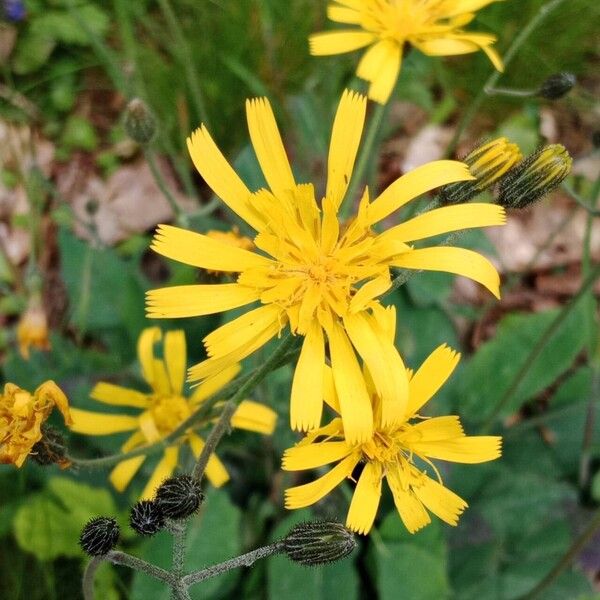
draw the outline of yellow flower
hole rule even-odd
[[[246,250],[254,250],[254,245],[251,239],[240,234],[238,227],[234,226],[230,231],[209,230],[206,234],[209,238],[228,244],[232,246]]]
[[[496,39],[494,35],[477,32],[466,32],[461,29],[474,19],[476,11],[498,0],[335,0],[328,6],[328,16],[332,21],[360,27],[314,34],[310,38],[310,50],[313,55],[333,55],[349,52],[369,46],[357,67],[357,75],[370,83],[369,98],[383,105],[388,101],[400,72],[404,46],[407,42],[428,56],[445,56],[467,54],[481,50],[485,52],[497,70],[503,71],[502,61],[492,46]]]
[[[429,511],[451,525],[456,525],[459,516],[468,505],[464,500],[444,486],[439,472],[430,459],[462,463],[478,463],[492,460],[500,456],[501,438],[492,436],[465,436],[458,416],[424,417],[418,413],[450,375],[458,362],[460,356],[443,344],[430,355],[409,382],[409,404],[393,425],[386,426],[381,423],[381,400],[369,375],[366,376],[373,403],[375,418],[375,429],[372,437],[361,444],[351,443],[346,437],[341,419],[336,418],[327,425],[311,432],[296,446],[286,451],[283,458],[283,469],[290,471],[312,469],[333,463],[337,463],[329,472],[312,482],[286,489],[286,508],[295,509],[315,504],[351,474],[360,462],[364,465],[356,486],[347,517],[346,527],[363,535],[370,530],[375,519],[381,495],[382,481],[385,477],[392,493],[397,510],[407,529],[413,533],[430,523]],[[341,399],[335,392],[329,368],[326,369],[325,399],[332,408],[339,412]],[[426,472],[427,467],[433,472],[433,477]]]
[[[138,343],[138,356],[145,380],[152,390],[146,393],[103,382],[98,383],[91,392],[92,398],[105,404],[138,408],[142,411],[136,415],[96,413],[75,408],[71,410],[73,421],[72,430],[79,433],[94,435],[106,435],[121,432],[133,432],[120,449],[125,452],[160,441],[172,432],[198,409],[205,400],[219,392],[236,376],[240,369],[239,365],[231,365],[196,388],[188,399],[183,394],[186,363],[186,343],[183,330],[171,331],[165,334],[163,344],[163,359],[155,357],[154,344],[163,338],[159,328],[147,328],[141,334]],[[179,447],[182,443],[188,443],[195,457],[200,455],[205,441],[190,428],[185,436],[168,447],[156,467],[142,494],[142,498],[152,498],[155,490],[162,481],[173,473],[178,463]],[[276,415],[270,408],[249,400],[243,400],[231,420],[233,427],[270,435],[274,430]],[[121,492],[126,488],[147,457],[140,455],[122,461],[111,472],[110,479],[116,489]],[[215,487],[223,485],[229,478],[227,470],[214,453],[209,460],[206,472],[208,478]]]
[[[419,215],[380,234],[372,228],[413,199],[442,185],[473,178],[463,163],[445,160],[425,164],[395,181],[372,202],[366,189],[355,217],[345,225],[340,222],[339,209],[347,191],[365,119],[366,97],[347,91],[343,94],[334,122],[328,161],[328,179],[324,198],[318,204],[312,184],[296,184],[271,108],[266,98],[247,102],[247,113],[250,137],[269,188],[252,193],[228,164],[203,125],[187,142],[191,156],[201,175],[225,203],[258,232],[253,242],[260,252],[250,252],[197,233],[161,224],[151,247],[162,256],[201,268],[239,274],[235,283],[180,286],[149,291],[147,301],[149,318],[191,317],[218,313],[258,301],[262,304],[214,331],[204,339],[208,359],[189,369],[190,381],[204,380],[255,352],[289,325],[292,332],[305,337],[292,384],[291,401],[291,426],[305,431],[320,425],[323,381],[321,374],[327,340],[336,388],[343,399],[342,415],[348,437],[355,441],[369,439],[373,430],[372,410],[356,354],[366,362],[383,387],[383,422],[389,422],[392,404],[399,410],[406,404],[408,384],[400,354],[381,335],[371,311],[379,305],[377,298],[391,287],[390,267],[443,271],[471,277],[499,296],[499,274],[487,259],[471,250],[440,246],[416,249],[408,243],[455,230],[504,224],[504,209],[490,204],[444,207]],[[380,361],[382,351],[390,358]]]
[[[46,351],[50,349],[50,342],[48,338],[48,328],[47,317],[39,296],[35,295],[31,297],[27,307],[21,317],[17,326],[17,340],[21,356],[26,359],[29,359],[31,347]]]
[[[0,398],[0,463],[11,464],[21,467],[35,444],[42,439],[42,426],[56,406],[59,410],[68,426],[72,422],[67,397],[53,381],[47,381],[38,387],[33,394],[11,383],[5,384],[4,392]]]

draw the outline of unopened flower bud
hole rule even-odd
[[[129,520],[131,528],[138,533],[145,536],[152,536],[165,526],[165,519],[161,508],[158,502],[149,500],[141,500],[132,507]]]
[[[557,187],[567,176],[571,170],[572,160],[565,147],[559,144],[554,144],[545,147],[527,157],[512,170],[501,182],[498,200],[498,204],[508,208],[523,208],[535,202]]]
[[[85,553],[91,556],[101,556],[105,555],[114,548],[118,541],[120,533],[120,529],[115,519],[106,517],[97,517],[92,519],[86,524],[81,533],[79,541],[81,547]]]
[[[506,138],[502,137],[479,146],[469,153],[462,161],[468,165],[470,173],[474,176],[474,180],[459,182],[445,186],[441,192],[442,203],[447,205],[467,202],[480,193],[493,185],[522,159],[522,155],[517,145],[509,142]]]
[[[196,478],[188,475],[180,475],[168,479],[161,484],[156,493],[156,501],[159,505],[165,517],[175,519],[184,519],[196,512],[204,499],[200,484]]]
[[[567,94],[576,84],[577,80],[574,74],[567,72],[562,72],[557,74],[552,75],[545,80],[538,90],[537,95],[549,100],[556,100],[561,98]]]
[[[325,521],[317,521],[313,522],[304,522],[294,526],[283,542],[283,550],[292,561],[307,566],[316,566],[341,560],[350,554],[356,546],[354,535],[340,523]]]
[[[155,118],[146,103],[139,98],[135,98],[129,102],[125,110],[124,121],[124,127],[128,136],[136,142],[142,145],[148,144],[155,136],[157,127]]]
[[[30,455],[32,459],[40,465],[47,466],[54,464],[58,464],[63,469],[69,467],[71,463],[66,457],[67,451],[66,445],[62,434],[55,428],[44,424],[41,429],[42,437],[32,448]]]

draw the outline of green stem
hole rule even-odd
[[[210,458],[224,434],[229,431],[231,419],[236,411],[239,403],[248,393],[251,390],[258,385],[288,351],[294,342],[293,336],[288,332],[284,337],[278,347],[271,355],[237,391],[225,404],[222,409],[221,415],[216,423],[207,439],[193,471],[193,477],[201,481]]]
[[[96,556],[91,559],[87,565],[84,571],[82,585],[82,589],[84,600],[94,600],[94,581],[97,570],[104,560],[104,556]]]
[[[388,105],[376,104],[370,119],[364,142],[361,147],[356,165],[354,169],[350,184],[345,196],[346,200],[340,211],[342,218],[346,218],[352,208],[357,190],[363,179],[371,162],[372,156],[377,154],[376,147],[387,106]]]
[[[485,87],[484,90],[486,95],[491,96],[497,96],[520,97],[531,97],[536,96],[539,90],[528,90],[512,88],[496,87]]]
[[[565,181],[562,185],[563,189],[574,199],[576,203],[588,212],[591,217],[596,217],[600,216],[600,209],[596,209],[595,206],[597,202],[598,193],[598,189],[600,178],[599,178],[594,185],[593,189],[592,198],[592,207],[567,183]]]
[[[245,567],[249,567],[259,560],[281,552],[282,546],[282,542],[277,542],[270,545],[262,547],[237,557],[195,572],[188,574],[182,579],[182,583],[187,587],[216,576],[236,568]]]
[[[171,586],[175,586],[177,582],[173,574],[166,570],[124,552],[112,550],[104,558],[114,564],[125,566],[137,571],[143,572],[150,576]]]
[[[548,15],[558,8],[566,0],[552,0],[541,7],[536,14],[514,39],[503,58],[505,70],[513,60],[522,46],[534,31]],[[496,84],[502,75],[501,71],[494,71],[486,81],[479,92],[465,112],[456,130],[447,150],[447,155],[452,155],[455,151],[458,143],[463,133],[469,125],[486,97],[486,89],[494,88]]]
[[[521,367],[487,420],[485,422],[481,429],[482,433],[488,432],[496,419],[510,402],[518,391],[529,371],[553,336],[575,307],[581,299],[594,284],[600,276],[600,265],[598,265],[589,275],[582,284],[576,295],[572,297],[544,332],[532,349]]]
[[[543,592],[564,572],[591,540],[600,528],[600,510],[598,510],[586,528],[573,543],[564,555],[547,575],[529,592],[517,600],[533,600],[540,597]]]
[[[172,534],[173,538],[172,565],[171,573],[177,582],[181,582],[184,570],[185,552],[186,532],[187,528],[185,523],[172,521],[170,525],[170,530]],[[181,590],[179,585],[172,588],[172,595],[174,600],[178,600],[181,596]]]

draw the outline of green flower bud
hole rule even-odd
[[[562,73],[554,74],[547,78],[538,90],[537,95],[549,100],[557,100],[568,94],[571,89],[576,85],[577,80],[574,74],[567,72],[560,72]]]
[[[565,147],[559,144],[554,144],[545,147],[527,157],[520,163],[501,181],[498,204],[508,208],[523,208],[540,199],[548,193],[558,187],[571,171],[572,160]]]
[[[474,176],[474,180],[459,182],[445,186],[440,194],[442,203],[447,205],[467,202],[486,189],[492,186],[522,159],[522,155],[517,145],[509,142],[506,138],[502,137],[477,147],[464,158],[463,162],[468,165],[470,173]]]
[[[283,550],[291,560],[305,566],[317,566],[337,561],[346,557],[353,551],[356,546],[354,535],[340,523],[324,521],[316,521],[314,522],[304,522],[294,526],[282,543]]]
[[[156,133],[157,127],[156,120],[146,103],[139,98],[135,98],[129,102],[125,110],[124,117],[124,127],[127,134],[130,138],[141,145],[145,145],[151,142]]]

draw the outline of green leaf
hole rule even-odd
[[[37,33],[29,29],[20,37],[15,52],[12,62],[12,68],[16,74],[23,75],[31,73],[39,68],[46,63],[56,44],[54,39],[42,33]]]
[[[447,574],[447,552],[440,522],[436,520],[416,534],[410,534],[403,526],[395,510],[385,518],[380,528],[381,540],[376,541],[372,537],[369,552],[377,573],[376,584],[381,600],[395,600],[399,598],[409,598],[413,600],[440,600],[449,597],[450,589]]]
[[[474,421],[482,421],[490,414],[506,392],[535,345],[558,314],[558,309],[535,314],[511,314],[502,319],[495,336],[482,346],[466,366],[462,374],[459,392],[462,410],[466,417]],[[526,376],[509,404],[503,408],[500,416],[505,417],[516,411],[525,403],[550,385],[569,368],[583,347],[586,338],[580,334],[585,325],[584,307],[580,305],[574,309],[542,351],[538,359],[531,364]]]
[[[240,525],[241,515],[239,509],[233,505],[223,490],[211,490],[207,495],[201,513],[189,523],[186,545],[186,557],[185,568],[188,573],[226,560],[242,553],[240,534]],[[239,571],[234,570],[200,583],[190,588],[190,596],[195,600],[225,597],[239,576]],[[140,556],[146,560],[168,569],[171,564],[171,536],[167,533],[161,533],[142,546]],[[171,596],[170,590],[142,573],[136,573],[133,580],[131,600],[168,600]]]
[[[42,15],[36,16],[31,25],[31,30],[33,34],[47,37],[58,42],[69,44],[85,46],[90,44],[89,34],[81,26],[79,20],[67,11],[51,10],[45,10]],[[78,17],[95,36],[102,37],[108,31],[109,19],[105,12],[93,4],[84,4],[75,8]]]
[[[16,540],[22,549],[33,554],[40,560],[52,560],[60,556],[75,557],[84,556],[78,544],[81,529],[90,518],[101,515],[116,515],[116,508],[110,494],[106,489],[96,488],[62,477],[49,479],[47,490],[30,497],[16,512],[13,523],[13,529]]]
[[[67,120],[61,138],[61,145],[68,149],[79,149],[88,151],[92,151],[97,147],[98,139],[94,127],[88,120],[77,115],[71,115]]]
[[[359,598],[359,582],[358,575],[354,567],[355,555],[329,565],[309,568],[292,562],[284,555],[277,555],[267,559],[268,587],[268,598],[274,600],[284,599],[289,600],[328,600],[332,598],[351,600]],[[310,510],[296,511],[296,512],[281,522],[275,530],[273,536],[273,540],[283,538],[295,524],[301,521],[315,519]]]

